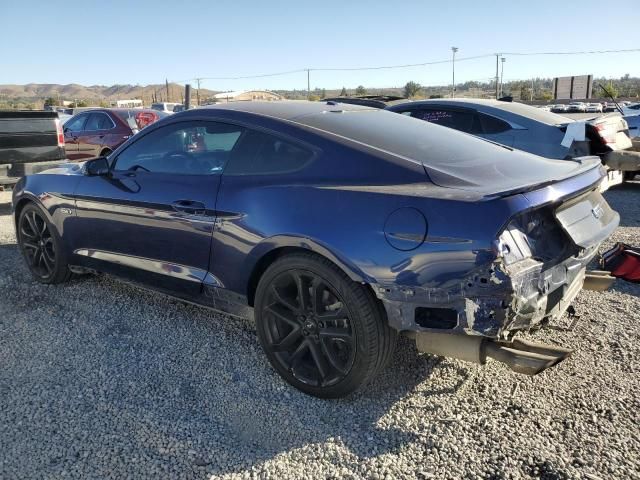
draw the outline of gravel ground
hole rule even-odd
[[[346,400],[324,401],[308,397],[287,386],[269,367],[259,347],[253,325],[124,284],[107,276],[87,277],[62,286],[47,287],[32,281],[18,253],[9,215],[9,193],[0,193],[0,478],[317,478],[468,478],[619,479],[640,478],[639,380],[640,286],[617,282],[608,293],[581,292],[575,304],[581,319],[573,331],[551,330],[535,334],[533,338],[574,348],[576,352],[564,363],[535,377],[518,376],[494,361],[484,367],[417,353],[409,341],[403,339],[388,370],[357,396]],[[640,243],[640,182],[606,193],[608,200],[622,215],[622,224],[612,239]]]

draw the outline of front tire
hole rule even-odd
[[[257,288],[255,302],[255,314],[259,340],[272,366],[291,385],[308,394],[324,398],[336,398],[348,395],[373,378],[386,364],[394,349],[397,332],[388,326],[384,312],[371,292],[363,285],[354,282],[330,261],[310,253],[286,255],[275,261],[263,274]]]
[[[71,276],[62,247],[62,242],[54,226],[50,223],[46,214],[36,204],[30,203],[24,207],[20,213],[17,226],[17,238],[20,249],[32,274],[39,282],[47,284],[57,284],[67,281]]]

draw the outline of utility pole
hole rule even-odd
[[[531,84],[530,100],[531,102],[533,101],[534,89],[534,80],[532,77]]]
[[[451,47],[452,53],[452,89],[451,98],[455,98],[456,87],[455,80],[455,55],[456,53],[459,49],[456,47]]]
[[[500,85],[500,95],[501,97],[504,95],[503,88],[503,82],[504,64],[506,60],[506,58],[505,57],[501,57],[501,66]]]
[[[169,86],[168,79],[165,79],[166,89],[166,94],[167,98],[166,101],[168,102],[170,101],[169,94]]]
[[[499,86],[499,62],[500,54],[496,53],[496,66],[495,85],[496,99],[500,98],[499,97],[499,90],[498,92]]]
[[[197,103],[198,107],[200,104],[200,95],[199,97],[200,83],[201,79],[200,78],[196,78],[197,84],[197,92],[196,90]]]
[[[310,69],[307,69],[307,93],[308,91],[307,98],[309,101],[310,97]]]

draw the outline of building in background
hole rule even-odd
[[[213,100],[218,103],[241,101],[276,101],[284,99],[279,95],[270,91],[254,90],[247,91],[234,91],[218,93],[213,96]]]
[[[111,101],[110,104],[112,107],[121,108],[133,108],[133,109],[137,108],[141,109],[145,107],[144,106],[142,100],[138,99],[128,99],[122,100]]]

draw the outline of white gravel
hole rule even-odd
[[[640,478],[640,297],[640,286],[618,282],[606,293],[582,292],[574,305],[582,317],[573,332],[551,330],[534,334],[535,338],[576,349],[566,362],[536,377],[518,376],[496,362],[483,367],[417,353],[409,341],[404,339],[386,372],[353,399],[327,402],[303,395],[286,385],[266,363],[251,323],[229,318],[124,284],[106,276],[90,277],[52,288],[32,281],[18,254],[9,213],[10,194],[0,192],[0,478],[201,478],[356,478],[379,479],[414,478],[469,478],[618,479]],[[622,216],[622,224],[612,239],[640,244],[640,182],[605,194]]]

